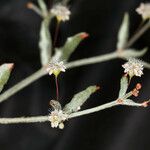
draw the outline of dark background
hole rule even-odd
[[[65,125],[65,130],[52,129],[50,123],[32,124],[4,125],[0,125],[0,149],[5,150],[92,150],[150,150],[150,108],[139,108],[123,107],[119,106],[96,113],[69,120]],[[141,17],[136,14],[135,10],[142,1],[140,0],[71,0],[70,4],[70,8],[72,12],[71,20],[61,25],[57,46],[62,45],[67,37],[82,31],[87,31],[91,36],[83,42],[81,44],[74,53],[70,60],[74,60],[87,57],[108,53],[114,51],[116,47],[117,35],[118,30],[121,23],[124,12],[129,12],[130,16],[130,33],[133,33],[140,23]],[[41,18],[31,11],[26,8],[26,4],[29,0],[0,0],[0,60],[1,64],[5,62],[14,62],[15,66],[8,84],[4,89],[7,89],[24,78],[33,73],[40,68],[38,43]],[[119,86],[119,80],[123,73],[121,66],[124,62],[123,60],[113,60],[111,61],[93,65],[81,67],[75,69],[67,70],[65,74],[61,74],[61,78],[59,80],[61,92],[61,96],[60,100],[63,105],[69,101],[74,94],[84,89],[90,85],[96,84],[101,86],[101,90],[92,96],[84,105],[82,109],[93,107],[105,103],[109,102],[117,97]],[[0,117],[32,116],[41,115],[47,115],[49,106],[48,103],[50,99],[55,98],[55,86],[53,77],[46,76],[35,82],[12,97],[7,101],[0,104]],[[137,82],[141,82],[143,87],[139,96],[136,100],[137,102],[150,98],[150,77],[149,79],[150,71],[145,68],[144,75],[140,78],[135,78],[132,85],[132,89]],[[131,47],[140,49],[146,46],[150,46],[150,30]],[[55,20],[53,20],[51,31],[54,32],[55,26]],[[142,59],[149,61],[149,53]]]

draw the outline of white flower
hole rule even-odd
[[[150,19],[150,3],[144,3],[146,4],[142,3],[140,5],[136,10],[136,12],[140,15],[141,15],[144,20],[149,19]]]
[[[70,15],[71,13],[69,9],[65,6],[64,6],[61,4],[56,4],[58,5],[54,5],[51,10],[51,13],[55,16],[56,16],[59,21],[66,21],[70,19]]]
[[[144,67],[143,66],[142,61],[139,60],[134,58],[130,58],[128,62],[121,66],[125,69],[124,72],[128,74],[129,74],[130,77],[137,76],[141,77],[142,74],[143,76],[143,71]]]
[[[61,71],[64,72],[65,72],[66,67],[65,66],[62,60],[61,62],[55,61],[51,61],[53,62],[50,62],[47,68],[48,69],[46,69],[49,74],[50,75],[54,74],[56,77]]]
[[[64,124],[63,123],[68,117],[68,115],[66,114],[64,114],[62,110],[58,110],[56,109],[50,113],[49,118],[50,123],[51,121],[51,127],[53,128],[57,128],[58,126],[61,130],[62,129],[64,128]]]

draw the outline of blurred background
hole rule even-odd
[[[150,128],[150,107],[144,109],[120,106],[70,120],[65,125],[65,130],[52,129],[49,123],[26,124],[10,125],[0,125],[0,146],[2,150],[89,150],[149,150]],[[72,13],[70,21],[61,24],[57,46],[63,45],[67,37],[83,31],[89,33],[90,37],[82,42],[70,58],[70,61],[74,60],[108,53],[114,51],[116,47],[117,37],[118,30],[125,12],[129,12],[130,16],[130,33],[133,34],[141,22],[141,17],[135,11],[139,4],[145,1],[137,0],[88,0],[71,0],[69,4]],[[8,84],[4,90],[7,89],[36,71],[40,68],[38,41],[41,18],[32,11],[26,8],[27,0],[0,0],[0,63],[9,62],[14,62],[15,66]],[[123,73],[123,68],[120,66],[125,62],[122,60],[113,60],[111,61],[77,68],[69,70],[59,78],[60,92],[60,101],[63,106],[71,99],[74,94],[84,89],[90,85],[100,85],[102,90],[91,96],[81,109],[85,109],[103,104],[115,99],[118,95],[119,85],[120,79]],[[6,117],[48,115],[49,101],[55,97],[55,83],[53,77],[45,76],[24,89],[10,98],[6,101],[0,104],[0,117]],[[137,82],[141,82],[143,87],[139,96],[135,101],[139,102],[150,98],[150,70],[145,69],[144,72],[145,75],[140,78],[135,78],[131,86],[132,89]],[[150,46],[150,29],[131,47],[141,49],[146,46]],[[54,36],[56,20],[54,19],[50,30]],[[149,52],[142,58],[146,61],[150,62],[150,54]],[[52,1],[47,0],[48,7]],[[30,1],[37,4],[36,0]]]

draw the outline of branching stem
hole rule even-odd
[[[96,107],[92,108],[77,112],[70,114],[68,118],[69,119],[85,115],[100,111],[106,109],[116,106],[121,105],[125,105],[135,107],[143,107],[142,103],[135,103],[131,105],[130,103],[128,104],[119,104],[117,101],[117,100],[110,102]],[[49,122],[49,117],[47,116],[37,116],[35,117],[26,117],[10,118],[0,118],[0,124],[10,124],[25,123],[36,123]]]

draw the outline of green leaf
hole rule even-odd
[[[70,114],[70,113],[78,111],[79,109],[86,101],[90,96],[90,95],[98,90],[98,87],[96,86],[91,86],[89,87],[83,91],[79,92],[80,93],[75,94],[71,101],[67,104],[65,105],[64,109],[63,109],[65,113]]]
[[[7,82],[10,76],[11,71],[13,67],[13,64],[4,64],[0,66],[0,92],[3,90],[4,86]]]
[[[58,60],[64,61],[68,61],[68,60],[73,52],[74,52],[76,48],[77,48],[81,41],[87,37],[88,37],[88,34],[84,32],[80,33],[79,33],[75,35],[68,38],[63,47],[59,48],[58,47],[55,51],[55,54],[53,58],[53,59]]]
[[[117,49],[124,49],[126,42],[127,44],[129,33],[129,17],[128,13],[125,13],[123,21],[119,30],[118,37]]]
[[[48,13],[47,7],[45,2],[43,1],[45,0],[38,0],[38,3],[43,14],[46,16]]]
[[[51,40],[52,42],[51,37],[51,36],[49,32],[49,28],[50,18],[46,18],[42,21],[41,25],[40,34],[40,43],[39,41],[40,54],[41,62],[42,66],[44,66],[49,63],[49,62],[51,58],[51,53],[52,45]]]
[[[128,78],[125,76],[124,76],[121,78],[120,85],[119,98],[123,98],[121,97],[125,96],[126,93],[128,88]]]

